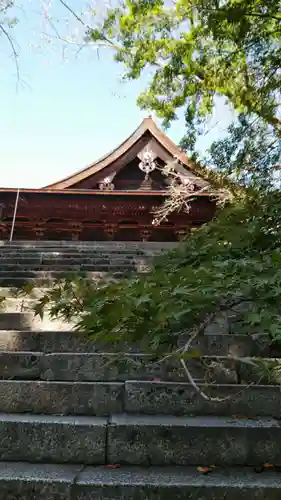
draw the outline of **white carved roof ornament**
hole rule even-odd
[[[140,160],[139,166],[140,170],[144,172],[145,174],[145,180],[148,180],[149,174],[156,169],[156,164],[155,160],[157,156],[151,147],[150,143],[148,143],[138,155],[138,157],[141,161]]]
[[[113,191],[115,187],[113,182],[112,182],[116,174],[116,172],[113,172],[112,174],[104,178],[99,184],[99,189],[105,191]]]

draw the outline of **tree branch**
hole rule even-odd
[[[18,54],[16,50],[15,44],[12,38],[8,32],[4,27],[2,23],[0,23],[0,29],[7,39],[11,47],[14,60],[16,68],[17,77],[18,83],[20,80],[20,75],[18,59]]]
[[[78,21],[80,23],[85,27],[89,28],[83,20],[64,0],[59,0],[60,2]]]

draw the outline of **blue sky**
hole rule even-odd
[[[140,111],[136,104],[137,95],[144,87],[146,82],[142,80],[125,84],[120,83],[122,67],[113,61],[111,52],[103,51],[98,59],[94,50],[84,49],[76,59],[73,52],[62,58],[62,42],[48,43],[48,38],[42,35],[46,28],[39,14],[27,6],[18,26],[14,27],[14,36],[20,48],[19,62],[21,78],[26,84],[17,85],[14,64],[10,57],[10,51],[6,40],[0,36],[0,49],[1,115],[0,124],[1,150],[0,187],[42,187],[74,172],[86,166],[119,144],[130,135],[148,113]],[[203,150],[213,138],[219,136],[229,121],[230,115],[223,105],[219,105],[213,122],[220,121],[220,126],[213,129],[210,137],[202,139],[200,143]],[[168,132],[172,139],[178,142],[183,134],[183,122],[179,119]]]

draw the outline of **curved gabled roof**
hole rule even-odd
[[[157,142],[171,154],[172,157],[177,157],[184,165],[190,169],[193,169],[192,164],[186,155],[165,133],[161,131],[151,117],[146,117],[132,135],[128,138],[118,147],[111,152],[92,164],[83,169],[78,172],[55,183],[42,188],[45,189],[64,189],[69,188],[91,176],[100,172],[105,169],[123,155],[127,151],[133,147],[148,131]]]

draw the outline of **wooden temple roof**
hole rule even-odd
[[[208,185],[207,181],[200,177],[193,171],[194,167],[186,154],[159,128],[151,117],[146,117],[136,130],[123,143],[108,154],[85,168],[59,181],[39,189],[21,189],[20,192],[33,193],[46,193],[86,195],[130,195],[139,196],[151,194],[164,196],[167,192],[165,187],[161,186],[158,190],[157,183],[149,190],[142,190],[140,185],[137,189],[130,187],[126,188],[116,185],[112,191],[106,189],[102,190],[99,187],[101,182],[105,179],[112,179],[125,168],[129,166],[129,171],[134,160],[141,158],[142,151],[148,148],[153,151],[154,156],[160,160],[163,165],[168,163],[174,161],[174,168],[181,176],[186,177],[201,187]],[[18,190],[12,188],[0,188],[0,192],[13,192]],[[202,196],[208,196],[208,192],[202,192]]]
[[[92,164],[74,174],[63,179],[58,182],[48,185],[43,189],[69,189],[74,185],[83,181],[91,176],[102,173],[106,176],[109,172],[111,167],[119,169],[130,159],[137,155],[150,141],[154,139],[157,151],[164,161],[177,157],[184,166],[192,171],[192,164],[184,152],[164,133],[159,129],[154,121],[151,117],[147,117],[142,122],[138,128],[119,146],[111,152]],[[129,158],[124,158],[127,152]]]

